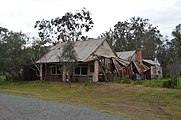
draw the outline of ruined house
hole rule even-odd
[[[117,52],[118,59],[119,57],[119,63],[124,67],[122,68],[126,68],[127,72],[127,73],[131,79],[135,80],[142,79],[148,79],[161,78],[162,76],[162,70],[159,64],[151,60],[149,60],[143,59],[142,52],[140,48],[139,48],[136,50],[131,51]]]
[[[67,62],[61,59],[60,58],[62,51],[63,45],[66,43],[57,43],[54,47],[53,45],[47,54],[46,54],[39,60],[35,63],[39,64],[41,69],[40,72],[43,77],[43,79],[47,80],[56,81],[65,81],[68,79],[72,82],[84,82],[88,81],[97,82],[106,81],[110,81],[114,80],[114,78],[118,76],[121,77],[129,76],[128,77],[134,80],[144,79],[148,79],[161,78],[162,76],[162,70],[159,64],[155,63],[154,61],[150,60],[143,59],[141,49],[133,50],[134,51],[115,52],[112,47],[108,42],[109,41],[105,38],[101,38],[97,39],[91,39],[84,41],[76,41],[75,44],[74,48],[77,54],[78,59],[78,63],[75,68],[71,73],[70,78],[68,78],[66,73],[64,69],[65,68],[64,63]],[[33,79],[32,77],[33,75],[35,79],[35,75],[31,74],[30,74],[25,78],[28,79]],[[29,71],[25,70],[29,73],[30,73],[30,69]],[[31,69],[31,73],[35,73],[32,71]]]
[[[149,67],[149,69],[146,73],[146,79],[158,79],[163,77],[162,74],[162,68],[159,63],[155,62],[152,60],[143,59],[143,64],[144,64]]]
[[[108,42],[105,38],[100,38],[98,39],[91,39],[84,41],[76,41],[75,44],[74,48],[77,54],[78,59],[78,63],[76,67],[72,72],[71,77],[71,81],[74,82],[84,82],[88,80],[95,82],[113,80],[114,74],[114,70],[112,58],[116,57],[116,54]],[[50,51],[46,54],[38,61],[37,60],[37,64],[41,64],[42,68],[42,72],[44,79],[49,80],[59,81],[63,81],[64,78],[66,78],[66,74],[64,74],[63,67],[63,62],[67,62],[59,59],[64,43],[59,43],[52,47]]]

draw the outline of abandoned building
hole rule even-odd
[[[100,38],[98,39],[91,39],[84,41],[76,41],[75,44],[74,49],[77,54],[78,62],[74,70],[72,70],[69,74],[69,78],[67,77],[68,75],[66,70],[65,69],[65,65],[66,61],[60,59],[64,43],[57,43],[54,47],[53,45],[47,54],[46,54],[39,60],[35,63],[40,65],[41,70],[40,72],[43,78],[44,79],[54,81],[64,81],[68,80],[72,82],[83,82],[88,81],[97,82],[106,81],[110,81],[114,80],[115,77],[128,77],[133,80],[161,78],[162,76],[162,70],[159,64],[151,60],[149,60],[143,59],[141,50],[139,47],[138,49],[133,51],[115,52],[110,44],[106,38]],[[29,69],[25,73],[29,72],[33,73],[32,75],[28,75],[27,74],[26,79],[33,79],[30,77],[36,78],[34,74],[36,73]]]
[[[123,67],[122,69],[125,68],[127,68],[127,73],[128,73],[130,78],[134,80],[143,79],[153,79],[162,78],[162,69],[159,64],[153,61],[154,60],[149,60],[143,59],[142,52],[140,48],[139,48],[136,50],[131,51],[117,52],[117,56],[118,56],[120,62],[118,63],[121,63]]]
[[[105,38],[101,38],[97,39],[91,39],[84,41],[76,41],[75,44],[74,48],[77,54],[78,59],[78,63],[74,71],[72,71],[71,76],[71,81],[74,82],[84,82],[88,80],[95,82],[100,81],[104,81],[113,80],[114,70],[112,58],[116,57],[116,54],[108,42]],[[46,55],[38,61],[37,60],[37,64],[41,64],[43,68],[42,69],[43,77],[48,80],[63,81],[64,81],[66,77],[66,72],[65,74],[63,69],[62,71],[63,66],[62,62],[67,62],[65,61],[61,61],[58,56],[60,56],[64,43],[59,43],[54,46],[51,49]]]

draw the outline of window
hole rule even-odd
[[[61,67],[57,67],[56,70],[57,68],[57,74],[61,74]]]
[[[81,75],[80,74],[80,67],[76,67],[75,70],[75,74]]]
[[[56,74],[56,67],[52,67],[51,70],[51,74]]]
[[[60,66],[55,66],[51,67],[51,75],[61,75],[62,71]]]
[[[94,65],[90,65],[90,72],[92,72],[93,74],[94,70]]]
[[[87,67],[81,67],[81,74],[83,75],[87,75]]]
[[[75,68],[75,72],[73,72],[77,75],[87,75],[88,74],[88,70],[87,66],[79,66]]]

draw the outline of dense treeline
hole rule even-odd
[[[28,43],[30,39],[27,35],[20,32],[16,32],[10,31],[6,28],[0,27],[0,74],[6,77],[6,79],[11,80],[18,80],[23,79],[23,77],[22,73],[23,67],[33,64],[46,52],[47,48],[41,41],[42,40],[37,40],[33,38],[32,39],[31,38],[32,42],[31,46],[28,46]]]

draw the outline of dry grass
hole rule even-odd
[[[71,104],[77,104],[87,106],[100,111],[123,116],[131,119],[138,120],[143,120],[145,119],[150,120],[154,120],[159,119],[157,120],[173,119],[177,120],[181,119],[181,89],[176,89],[156,88],[144,87],[140,85],[134,85],[111,83],[102,83],[86,85],[84,84],[72,84],[71,88],[66,84],[55,82],[45,82],[35,81],[33,82],[26,82],[16,83],[0,84],[0,93],[12,94],[25,96],[32,97],[49,100],[66,103]]]

